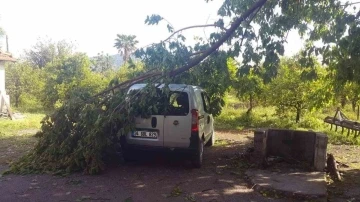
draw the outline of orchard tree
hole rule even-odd
[[[265,86],[264,81],[261,74],[263,69],[259,68],[255,68],[253,67],[249,69],[247,68],[246,68],[244,73],[244,69],[238,68],[237,74],[238,76],[235,80],[234,78],[233,86],[238,98],[249,101],[249,107],[246,113],[249,114],[251,113],[254,106],[255,100],[259,100],[263,95],[263,93]]]
[[[136,50],[136,46],[138,42],[135,35],[129,35],[117,34],[117,39],[116,37],[114,47],[118,50],[120,54],[123,58],[124,63],[128,62],[130,58],[130,55]]]
[[[105,54],[102,52],[100,53],[98,53],[91,61],[91,68],[93,71],[103,73],[112,69],[113,69],[113,59],[109,54]]]
[[[55,42],[50,39],[39,39],[35,45],[30,49],[25,51],[25,57],[28,62],[35,68],[43,69],[46,65],[55,61],[58,59],[63,59],[73,54],[74,50],[74,45],[70,42],[63,40]]]
[[[276,106],[279,114],[286,114],[287,111],[291,112],[295,112],[296,116],[295,120],[297,124],[305,110],[317,109],[322,107],[331,102],[331,93],[329,87],[331,82],[326,82],[326,71],[319,66],[315,67],[303,67],[300,62],[302,60],[296,57],[294,58],[286,58],[282,60],[277,77],[272,80],[267,87],[267,101],[274,106]]]
[[[242,98],[249,101],[249,107],[246,113],[249,114],[251,113],[253,108],[255,104],[255,100],[257,100],[261,98],[262,95],[263,97],[264,85],[263,80],[259,75],[255,74],[253,70],[250,70],[249,74],[241,76],[240,75],[237,81],[236,81],[234,85],[234,89],[236,90],[238,98]]]
[[[44,92],[44,106],[49,109],[59,108],[72,92],[78,89],[94,94],[105,88],[110,79],[104,79],[102,76],[91,71],[90,66],[90,62],[89,58],[85,54],[78,53],[63,59],[58,59],[46,67],[45,70],[47,78],[45,87]]]
[[[41,105],[41,100],[40,99],[42,96],[41,92],[44,87],[44,77],[41,71],[32,68],[29,63],[23,62],[17,62],[19,63],[9,64],[6,67],[6,88],[16,108],[21,106],[25,108],[29,108],[34,107]]]
[[[347,101],[351,102],[353,110],[355,111],[355,108],[358,101],[360,78],[359,80],[360,73],[360,69],[359,65],[360,61],[360,11],[354,16],[350,16],[345,20],[352,21],[347,28],[347,35],[340,39],[338,43],[327,52],[327,59],[324,63],[328,64],[333,73],[334,83],[335,88],[337,96],[340,100],[341,106],[344,107]]]
[[[357,104],[360,99],[359,94],[360,96],[360,87],[358,83],[357,82],[353,82],[347,81],[344,83],[340,82],[335,80],[334,82],[335,88],[335,92],[338,98],[339,96],[340,98],[340,102],[342,107],[344,108],[346,102],[350,102],[352,107],[352,110],[355,112]]]
[[[346,85],[346,87],[348,91],[347,97],[350,102],[351,102],[352,109],[355,113],[356,107],[358,105],[360,92],[360,87],[358,83],[354,82],[348,82]]]

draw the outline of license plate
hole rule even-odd
[[[147,131],[134,131],[133,136],[134,137],[150,138],[152,138],[156,139],[158,137],[158,133],[157,132]]]

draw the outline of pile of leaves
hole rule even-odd
[[[9,172],[21,174],[36,173],[42,173],[46,172],[56,174],[63,174],[78,171],[83,171],[89,174],[95,174],[100,172],[105,169],[106,162],[109,157],[115,156],[119,149],[121,136],[128,133],[134,126],[134,119],[138,116],[147,117],[156,110],[155,106],[159,100],[160,96],[149,96],[160,91],[153,85],[148,85],[139,94],[139,91],[128,94],[126,89],[114,91],[103,96],[94,97],[84,90],[80,90],[74,91],[63,105],[52,114],[43,118],[41,130],[36,135],[39,139],[38,143],[32,151],[11,165]]]

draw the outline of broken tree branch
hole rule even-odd
[[[201,55],[193,59],[186,65],[180,68],[174,70],[169,73],[169,76],[173,77],[174,76],[188,70],[193,67],[197,65],[203,60],[220,47],[224,42],[230,38],[232,34],[233,34],[243,21],[247,19],[253,12],[259,8],[260,8],[268,1],[266,0],[260,0],[257,2],[241,16],[234,21],[231,25],[231,26],[219,40],[215,43]]]
[[[176,34],[182,31],[189,29],[197,28],[212,27],[217,27],[222,29],[226,29],[215,24],[207,24],[205,25],[196,25],[183,28],[178,30],[174,32],[167,38],[163,41],[162,42],[168,41],[171,38]]]
[[[228,40],[244,20],[246,20],[253,13],[258,9],[259,9],[268,1],[266,0],[259,0],[250,8],[242,15],[235,20],[219,40],[215,43],[208,49],[202,52],[204,53],[190,60],[188,64],[179,68],[176,69],[169,72],[168,75],[169,76],[173,77],[183,72],[184,72],[197,65],[215,51],[227,40]],[[163,72],[159,71],[155,71],[157,72],[148,73],[130,80],[124,82],[114,86],[97,94],[97,95],[94,96],[99,96],[109,92],[117,88],[126,88],[126,87],[136,83],[150,78],[155,76],[159,76],[163,74]]]
[[[352,2],[350,3],[342,4],[339,6],[348,6],[358,4],[360,4],[360,2]]]

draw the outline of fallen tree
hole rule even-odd
[[[208,49],[189,61],[183,66],[169,72],[153,71],[111,87],[94,96],[81,89],[74,90],[67,101],[51,115],[44,118],[42,122],[41,132],[37,133],[39,141],[35,148],[29,153],[16,162],[11,165],[10,172],[23,174],[48,172],[55,173],[66,173],[83,170],[85,173],[94,174],[98,173],[105,168],[106,160],[114,154],[119,146],[119,138],[130,131],[134,128],[134,117],[139,116],[147,117],[154,111],[157,100],[147,94],[157,93],[154,85],[149,85],[140,93],[127,95],[127,88],[133,84],[146,81],[147,83],[152,84],[162,78],[171,78],[184,72],[197,65],[220,47],[224,42],[230,38],[243,21],[247,20],[254,12],[262,7],[267,0],[259,0],[242,15],[236,19],[226,31],[221,38]],[[131,107],[126,102],[126,96],[131,96]]]
[[[169,41],[172,36],[177,35],[181,39],[185,38],[177,33],[181,31],[174,31],[166,40],[168,44],[161,42],[159,46],[154,45],[154,49],[148,48],[139,54],[141,59],[148,58],[144,63],[147,68],[147,73],[113,86],[95,95],[91,95],[84,88],[73,89],[67,99],[60,108],[42,121],[41,131],[37,134],[39,141],[35,148],[18,161],[12,164],[10,172],[17,173],[48,172],[65,172],[82,171],[92,174],[98,173],[105,168],[106,160],[114,154],[119,147],[118,143],[121,136],[126,134],[134,128],[134,118],[138,116],[148,117],[155,110],[160,110],[156,106],[157,100],[148,95],[157,93],[154,83],[168,83],[183,73],[201,65],[210,56],[219,53],[218,49],[225,43],[228,45],[226,52],[222,57],[236,57],[242,52],[243,62],[239,70],[239,74],[248,73],[250,68],[264,67],[264,80],[274,78],[280,61],[279,57],[284,54],[284,46],[289,30],[298,29],[301,35],[308,34],[311,42],[322,39],[325,44],[336,43],[344,34],[347,24],[351,23],[357,18],[344,12],[344,8],[338,0],[320,1],[297,1],[285,0],[277,1],[257,0],[245,0],[243,1],[224,1],[223,5],[219,10],[219,14],[222,18],[229,17],[230,26],[224,26],[224,20],[220,18],[215,27],[220,27],[220,33],[211,33],[208,43],[198,44],[188,49],[183,43]],[[128,95],[126,90],[132,85],[140,82],[149,83],[144,90]],[[328,49],[309,47],[304,53],[310,56],[314,51],[325,56],[329,53]],[[261,26],[257,31],[250,22]],[[156,48],[167,56],[158,55]],[[131,98],[131,106],[127,102],[127,97]],[[152,56],[141,58],[141,56],[151,54]],[[170,62],[166,61],[166,57],[170,57]],[[340,21],[344,18],[348,21]],[[173,53],[177,57],[171,57]],[[156,66],[162,66],[167,68],[161,68]]]

